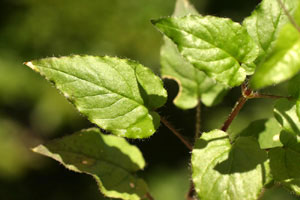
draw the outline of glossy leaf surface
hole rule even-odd
[[[206,106],[210,106],[219,102],[221,98],[225,93],[225,87],[221,85],[216,83],[208,77],[202,72],[196,68],[191,64],[182,56],[178,50],[176,45],[168,38],[164,36],[164,44],[161,49],[161,71],[162,77],[172,79],[176,81],[179,86],[179,92],[177,96],[174,100],[174,104],[180,108],[185,109],[189,109],[195,107],[200,99]],[[194,7],[186,0],[178,0],[176,4],[175,10],[173,16],[181,16],[189,14],[198,14]]]
[[[47,156],[56,160],[62,164],[67,168],[73,171],[81,173],[85,173],[93,176],[98,184],[99,189],[105,196],[113,198],[119,198],[127,200],[138,200],[144,198],[147,192],[147,186],[143,180],[138,178],[135,174],[135,172],[144,168],[145,162],[141,153],[135,146],[131,145],[123,138],[111,135],[103,135],[98,129],[94,128],[92,129],[83,130],[72,135],[64,137],[60,139],[54,140],[44,145],[40,145],[33,149],[34,152]]]
[[[264,150],[261,150],[255,138],[251,137],[240,137],[231,145],[227,134],[220,130],[215,130],[208,133],[204,133],[197,141],[194,149],[192,153],[192,164],[193,172],[192,176],[195,185],[195,189],[201,200],[237,200],[241,199],[248,200],[256,200],[264,184],[268,179],[269,169],[267,163],[267,156]]]
[[[159,115],[152,110],[161,106],[165,103],[167,94],[159,77],[155,76],[149,69],[135,62],[128,60],[111,57],[79,56],[69,56],[71,57],[52,58],[48,58],[25,63],[27,65],[55,84],[55,85],[76,107],[80,112],[87,116],[89,120],[102,128],[120,136],[131,138],[143,138],[148,137],[154,133],[159,124]]]
[[[261,62],[274,48],[275,42],[278,37],[280,31],[283,26],[289,22],[289,19],[280,5],[277,0],[263,0],[252,13],[251,16],[246,18],[243,23],[251,37],[256,41],[260,48],[260,54],[256,62],[257,64]],[[292,15],[293,15],[299,3],[299,0],[283,0],[284,5],[287,11]]]
[[[202,17],[198,15],[190,15],[182,17],[169,17],[151,21],[159,30],[173,41],[177,46],[180,53],[197,69],[206,73],[210,77],[223,84],[231,87],[239,85],[245,80],[246,75],[250,75],[254,72],[255,66],[253,62],[256,58],[258,54],[258,47],[248,34],[245,28],[229,19],[210,16]]]
[[[300,34],[292,24],[288,24],[283,27],[277,40],[273,50],[264,61],[262,64],[257,67],[257,70],[253,76],[251,82],[251,86],[256,89],[277,84],[283,81],[287,80],[291,78],[299,72],[300,68]]]

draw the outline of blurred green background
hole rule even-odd
[[[99,193],[96,185],[91,177],[68,171],[56,162],[32,153],[29,149],[40,143],[92,126],[89,122],[83,117],[44,79],[22,64],[25,61],[44,57],[77,54],[108,55],[134,59],[151,68],[155,73],[159,74],[159,50],[162,43],[161,34],[150,24],[150,19],[172,15],[175,0],[32,0],[0,0],[0,200],[72,200],[88,200],[104,199]],[[189,163],[190,153],[165,127],[161,126],[157,133],[149,139],[129,141],[140,147],[147,162],[147,167],[140,175],[146,179],[156,200],[182,200],[189,187]],[[192,2],[201,13],[232,18],[236,21],[240,21],[250,14],[260,0],[196,0]],[[172,105],[172,100],[178,92],[178,86],[174,81],[165,80],[165,86],[169,92],[168,104],[159,110],[160,114],[167,117],[187,137],[192,138],[194,130],[194,110],[181,111]],[[226,97],[226,101],[213,108],[203,108],[202,119],[202,131],[220,127],[240,94],[239,88],[235,88]],[[272,100],[255,100],[248,103],[233,124],[229,131],[238,132],[249,124],[251,120],[260,119],[272,115]],[[266,192],[263,200],[288,200],[299,199],[280,187]]]

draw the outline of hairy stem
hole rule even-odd
[[[299,32],[300,32],[300,28],[293,17],[292,17],[286,8],[282,1],[283,0],[277,0],[280,5],[287,16],[288,17],[290,21],[293,25],[298,31]]]
[[[196,108],[195,126],[195,142],[201,135],[201,131],[200,133],[201,129],[201,102],[199,99],[198,104]]]
[[[259,93],[255,93],[248,98],[267,98],[276,99],[285,98],[289,100],[292,100],[292,97],[288,96],[281,96],[275,95],[263,94]]]
[[[187,148],[192,151],[193,148],[191,144],[176,130],[165,118],[161,117],[161,121],[174,135],[178,137]]]
[[[193,182],[191,180],[190,188],[186,196],[186,200],[196,200],[195,196],[194,198],[195,191]]]
[[[221,129],[222,131],[226,132],[228,128],[241,109],[247,100],[248,99],[243,96],[241,96],[237,103],[235,105],[232,111],[227,119],[224,123]]]

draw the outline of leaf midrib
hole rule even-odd
[[[116,163],[113,162],[106,159],[102,159],[88,155],[85,154],[81,152],[70,151],[66,150],[55,150],[57,151],[56,154],[57,154],[61,157],[59,152],[64,153],[68,153],[76,155],[79,155],[85,157],[89,159],[93,159],[97,161],[102,161],[109,164],[115,166],[113,167],[119,168],[131,175],[135,171],[129,171],[129,169],[126,169],[126,168],[116,164]],[[85,172],[88,173],[90,172]]]
[[[209,42],[189,32],[185,30],[180,29],[175,27],[172,27],[161,23],[158,25],[165,27],[170,28],[168,29],[173,29],[177,31],[186,33],[192,35],[197,38],[213,46],[213,47],[222,51],[226,54],[230,56],[229,57],[233,58],[239,65],[240,67],[242,66],[238,63],[244,63],[242,62],[241,62],[236,58],[228,52],[225,50],[217,46],[216,45]],[[168,37],[170,38],[169,35]]]
[[[73,74],[69,74],[68,72],[63,71],[56,68],[52,68],[39,65],[36,65],[41,68],[46,68],[46,69],[55,71],[61,73],[65,74],[65,75],[73,77],[79,80],[87,82],[92,84],[98,87],[106,90],[114,94],[116,94],[124,98],[126,98],[146,108],[145,106],[136,100],[132,98],[116,92],[108,88],[101,86],[96,83],[90,81],[74,75]],[[40,72],[43,76],[47,77],[44,73]]]

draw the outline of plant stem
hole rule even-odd
[[[277,0],[280,5],[287,16],[288,17],[290,21],[293,25],[298,31],[299,32],[300,32],[300,28],[293,17],[292,17],[286,8],[282,1],[283,0]]]
[[[228,128],[241,109],[247,100],[248,99],[243,96],[241,96],[238,101],[235,105],[232,111],[227,119],[224,123],[221,129],[222,131],[226,132]]]
[[[196,108],[195,126],[195,143],[196,141],[201,135],[201,131],[200,133],[201,127],[201,102],[199,99],[198,104]]]
[[[192,151],[193,148],[191,144],[176,130],[165,118],[161,117],[161,122],[168,128],[169,128],[174,135],[178,137],[187,148]]]
[[[154,200],[154,199],[148,191],[146,194],[146,197],[150,200]]]
[[[190,188],[186,196],[186,200],[195,200],[194,196],[195,190],[194,189],[194,185],[192,181],[191,180]]]
[[[263,94],[257,93],[255,93],[248,98],[267,98],[276,99],[285,98],[289,100],[293,99],[292,98],[292,97],[281,96],[275,95]]]

